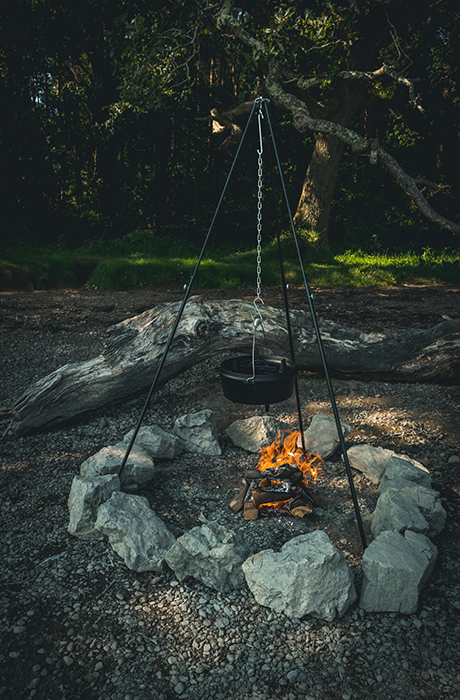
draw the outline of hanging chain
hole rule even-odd
[[[259,142],[258,157],[258,172],[257,195],[257,245],[256,282],[256,296],[253,303],[258,316],[253,319],[252,367],[253,371],[253,375],[245,381],[249,383],[254,383],[256,374],[255,358],[256,344],[256,330],[260,325],[265,336],[265,329],[263,324],[263,320],[257,302],[264,304],[261,294],[261,278],[262,268],[261,264],[262,238],[263,174],[263,147],[262,124],[263,114],[262,110],[264,98],[260,97],[255,100],[259,104],[258,119]]]
[[[263,115],[262,110],[263,102],[263,98],[258,98],[260,101],[258,115],[259,145],[258,154],[258,180],[257,203],[257,256],[256,279],[256,289],[257,295],[254,302],[259,301],[263,304],[263,301],[260,295],[261,293],[261,252],[262,230],[262,214],[263,182],[263,150],[262,127],[262,123]]]

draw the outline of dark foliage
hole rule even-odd
[[[0,204],[2,216],[2,245],[53,243],[75,247],[84,241],[117,238],[137,229],[150,229],[172,239],[197,243],[203,239],[235,152],[218,148],[224,136],[212,133],[212,124],[205,118],[213,107],[223,111],[253,97],[264,78],[265,64],[215,28],[215,19],[205,0],[176,0],[148,3],[143,0],[76,0],[70,7],[59,0],[3,0],[0,28]],[[410,73],[421,78],[417,88],[423,96],[424,115],[408,106],[406,93],[385,82],[376,86],[353,124],[359,132],[377,136],[411,174],[442,185],[430,195],[440,212],[455,220],[460,184],[458,169],[458,60],[459,13],[451,1],[442,0],[416,20],[403,14],[402,3],[390,3],[398,20],[399,46],[410,58]],[[450,233],[441,235],[416,212],[379,166],[371,168],[367,159],[344,153],[331,212],[331,241],[341,246],[358,246],[373,249],[414,245],[452,246],[457,242]],[[338,45],[329,51],[307,53],[317,39],[298,29],[298,22],[307,17],[311,27],[324,26],[323,42],[330,36],[355,37],[361,53],[369,55],[368,36],[355,36],[357,24],[355,13],[313,2],[243,2],[246,27],[259,36],[271,27],[274,56],[283,52],[288,36],[293,39],[285,58],[296,70],[323,71],[333,77],[320,90],[334,90],[334,75],[343,60]],[[247,247],[255,236],[256,159],[257,137],[255,123],[250,130],[218,221],[215,244]],[[271,105],[272,121],[294,211],[313,147],[313,138],[297,134],[289,117]],[[377,42],[381,60],[394,58],[395,45],[384,34]],[[276,217],[273,208],[266,220],[266,236],[273,236]],[[287,9],[291,13],[287,19],[278,19]],[[268,177],[266,194],[271,197]]]

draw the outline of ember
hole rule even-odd
[[[272,444],[260,450],[260,458],[256,469],[248,470],[243,481],[244,486],[240,493],[230,504],[233,511],[238,513],[244,506],[244,519],[249,520],[258,519],[258,517],[273,514],[289,514],[299,517],[311,514],[315,505],[325,508],[327,503],[310,487],[310,481],[315,484],[321,471],[321,458],[305,452],[298,446],[300,431],[280,432]]]

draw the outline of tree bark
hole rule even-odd
[[[343,151],[343,143],[337,138],[326,134],[316,133],[314,150],[305,177],[300,198],[294,220],[296,227],[313,231],[318,236],[317,243],[322,247],[328,247],[329,241],[329,218],[331,204],[339,171],[341,158]]]
[[[318,235],[318,242],[321,247],[328,247],[329,241],[329,219],[331,205],[340,168],[340,163],[344,148],[344,143],[338,136],[318,131],[314,133],[315,144],[312,156],[308,166],[294,220],[297,227],[312,230]],[[334,96],[335,109],[333,109],[310,102],[310,110],[313,117],[317,119],[326,119],[347,128],[356,114],[362,107],[365,100],[365,90],[363,84],[356,81],[342,85],[336,92]]]
[[[14,407],[11,427],[16,436],[55,426],[86,412],[129,399],[146,390],[151,384],[179,310],[180,303],[166,303],[109,328],[105,348],[100,356],[88,361],[66,365],[35,383],[23,394]],[[330,321],[318,320],[330,373],[343,378],[388,381],[426,381],[449,382],[460,376],[460,321],[448,321],[426,330],[410,330],[387,333],[365,333],[340,326]],[[249,353],[252,344],[255,311],[252,303],[237,300],[221,301],[205,301],[195,295],[187,304],[162,372],[159,386],[192,366],[223,352]],[[300,369],[321,370],[322,366],[310,314],[302,310],[292,310],[291,320],[296,359]],[[257,343],[258,350],[271,354],[288,356],[288,340],[284,310],[264,306],[262,310],[267,347],[264,347],[264,335],[261,331]]]

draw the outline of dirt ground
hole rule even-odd
[[[415,285],[403,285],[396,287],[357,288],[312,288],[315,298],[314,304],[318,316],[332,320],[342,325],[369,331],[388,331],[400,328],[428,328],[448,318],[458,318],[460,313],[460,286],[444,285],[419,286]],[[184,291],[180,289],[156,288],[123,292],[101,291],[86,285],[78,290],[71,289],[40,291],[0,291],[0,309],[2,313],[2,324],[15,325],[31,321],[41,325],[45,331],[57,332],[59,323],[65,326],[64,312],[72,312],[72,322],[81,321],[113,324],[151,308],[157,304],[182,300]],[[236,298],[252,301],[256,295],[255,287],[228,290],[218,289],[193,290],[192,294],[201,296],[206,299],[229,299]],[[289,308],[305,308],[308,304],[304,287],[291,287],[288,291]],[[262,298],[267,305],[283,306],[282,290],[278,287],[262,288]],[[21,313],[20,317],[15,315],[15,310]]]
[[[139,691],[135,696],[127,680],[120,687],[108,676],[88,673],[93,651],[90,636],[101,635],[101,654],[110,669],[115,664],[105,636],[122,644],[119,618],[113,611],[126,604],[119,587],[129,574],[117,564],[96,572],[90,567],[105,566],[109,556],[106,545],[97,543],[97,553],[67,534],[69,484],[83,461],[106,444],[114,444],[135,425],[144,399],[140,397],[122,406],[109,407],[48,433],[19,439],[5,433],[0,456],[2,501],[0,534],[6,545],[2,565],[5,593],[0,599],[0,638],[6,656],[0,656],[0,687],[12,697],[51,700],[76,697],[92,700],[155,697]],[[435,540],[439,551],[437,565],[423,593],[422,604],[433,620],[449,614],[439,632],[439,649],[446,630],[453,635],[458,616],[458,574],[460,555],[460,378],[456,385],[436,385],[332,380],[341,418],[353,427],[347,442],[380,446],[414,457],[428,467],[447,512],[446,528]],[[81,289],[28,292],[0,292],[0,408],[9,409],[29,385],[66,363],[88,360],[102,352],[106,328],[162,303],[182,300],[183,290],[157,289],[107,293],[87,286]],[[145,422],[161,420],[169,430],[179,409],[183,413],[209,406],[216,414],[224,456],[206,460],[188,456],[189,464],[159,465],[159,479],[141,492],[176,537],[200,522],[200,513],[217,514],[223,524],[234,527],[234,517],[227,504],[240,488],[243,471],[252,465],[257,456],[237,452],[224,430],[235,419],[255,414],[229,402],[222,395],[214,366],[194,368],[163,387]],[[313,289],[317,314],[341,325],[366,331],[388,331],[404,328],[429,328],[448,318],[460,318],[460,286],[403,286],[371,289]],[[307,521],[256,523],[250,530],[260,549],[270,546],[277,548],[294,535],[322,527],[359,575],[361,548],[342,460],[339,454],[326,465],[318,488],[328,501],[328,509]],[[323,376],[304,372],[299,379],[302,408],[306,424],[313,414],[332,412]],[[354,480],[367,534],[378,491],[357,472]],[[164,573],[164,580],[129,573],[137,590],[142,585],[157,601],[173,575]],[[210,299],[240,298],[253,301],[256,290],[248,288],[240,290],[198,290],[194,293]],[[173,616],[166,619],[163,607],[145,613],[145,607],[138,613],[148,616],[149,629],[159,629],[165,617],[165,635],[175,629]],[[296,402],[292,398],[272,410],[279,419],[295,421]],[[266,305],[282,306],[281,290],[269,287],[261,292]],[[289,289],[290,307],[307,307],[305,289]],[[82,609],[69,628],[67,594],[70,590]],[[369,697],[357,668],[351,679],[355,698]],[[446,696],[432,680],[426,686],[425,696],[433,700]],[[65,584],[38,575],[45,566],[55,569]],[[156,681],[159,698],[172,698],[163,679]],[[136,672],[145,672],[144,652],[135,652]],[[328,695],[319,693],[311,697],[344,698],[342,685]],[[41,667],[40,655],[46,648],[51,671]],[[372,693],[377,699],[390,697],[383,685]],[[407,679],[408,689],[420,678],[418,668]],[[408,697],[398,684],[392,697]],[[348,634],[349,619],[336,624]],[[372,619],[380,635],[382,623],[378,616]],[[53,561],[64,552],[62,570]],[[106,613],[103,632],[98,630],[100,616]],[[292,697],[303,700],[306,694],[301,688]],[[31,623],[18,624],[35,610]],[[6,410],[0,430],[4,432],[8,422]],[[460,674],[460,663],[448,662]],[[88,690],[73,694],[76,687]]]

